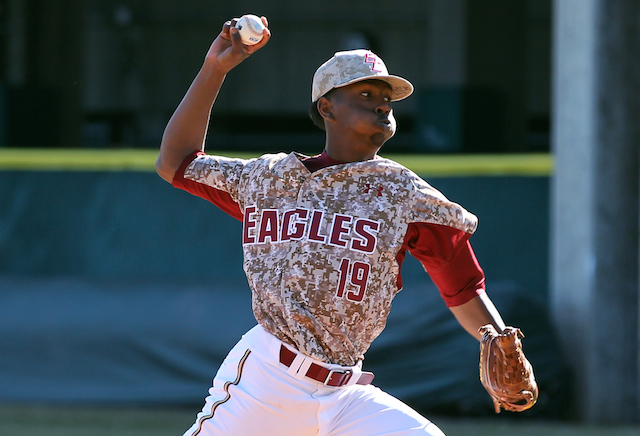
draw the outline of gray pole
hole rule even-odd
[[[637,422],[640,392],[638,377],[638,199],[638,147],[640,143],[640,3],[634,0],[556,0],[554,6],[555,19],[554,40],[554,123],[553,144],[556,161],[556,173],[552,182],[552,225],[551,280],[552,312],[569,363],[575,372],[578,413],[582,419],[592,422]]]

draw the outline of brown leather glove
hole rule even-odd
[[[479,332],[483,334],[480,347],[480,379],[483,385],[493,399],[496,413],[500,413],[501,407],[509,411],[519,412],[529,409],[536,403],[538,395],[538,389],[531,364],[526,358],[523,351],[521,340],[524,336],[519,329],[512,327],[506,327],[502,333],[498,333],[491,324],[480,327]]]

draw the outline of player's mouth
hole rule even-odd
[[[395,131],[396,126],[395,119],[392,117],[387,116],[383,116],[378,118],[378,120],[376,124],[381,128],[386,131]]]
[[[380,117],[377,122],[379,124],[385,126],[391,126],[392,123],[390,118],[386,116],[384,117]]]

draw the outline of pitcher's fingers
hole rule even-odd
[[[231,40],[230,29],[234,27],[239,19],[240,18],[233,18],[233,19],[226,21],[223,25],[221,35],[224,39]]]
[[[220,34],[221,37],[225,39],[229,40],[231,39],[229,31],[232,26],[231,25],[231,21],[226,21],[223,25],[222,30]]]
[[[238,53],[242,53],[244,54],[249,53],[244,45],[243,45],[239,30],[234,26],[230,28],[229,32],[231,37],[231,41],[234,52]]]

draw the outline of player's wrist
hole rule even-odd
[[[206,56],[201,69],[201,73],[203,73],[210,77],[215,77],[219,76],[223,77],[227,75],[233,68],[233,66],[230,67],[221,62],[217,58]]]

